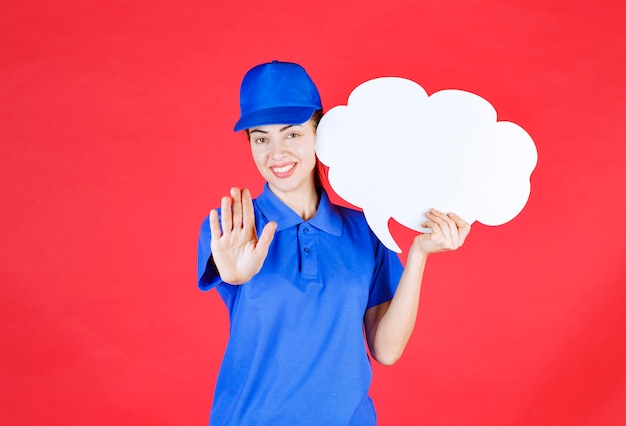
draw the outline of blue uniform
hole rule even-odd
[[[396,254],[384,247],[369,228],[362,213],[332,204],[323,192],[316,216],[308,221],[304,220],[275,196],[266,184],[264,192],[253,202],[257,233],[270,221],[277,221],[278,227],[261,271],[244,285],[232,285],[222,282],[210,257],[210,230],[208,217],[202,225],[199,243],[199,288],[206,291],[215,287],[228,308],[230,319],[230,336],[217,381],[210,422],[211,426],[230,425],[244,426],[249,425],[375,425],[376,419],[373,404],[368,395],[372,372],[363,337],[364,310],[392,299],[403,268]]]

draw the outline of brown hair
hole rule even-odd
[[[314,182],[316,189],[319,193],[324,187],[322,179],[322,175],[327,181],[327,174],[326,170],[319,160],[316,155],[316,164],[314,172]],[[323,111],[321,110],[316,110],[310,119],[312,122],[314,129],[317,130],[318,125],[323,115]]]

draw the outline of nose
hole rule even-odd
[[[280,139],[273,141],[271,145],[271,150],[270,155],[272,159],[279,159],[285,156],[286,154],[286,147],[284,142]]]

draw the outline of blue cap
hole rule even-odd
[[[234,128],[237,131],[258,126],[277,124],[301,124],[309,120],[315,111],[322,109],[320,95],[313,81],[301,65],[286,62],[272,61],[272,62],[256,66],[247,72],[242,81],[240,92],[240,105],[241,115]]]

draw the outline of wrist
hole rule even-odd
[[[422,246],[421,241],[421,236],[419,236],[414,239],[413,243],[410,247],[408,257],[412,259],[425,261],[429,253],[426,252]]]

